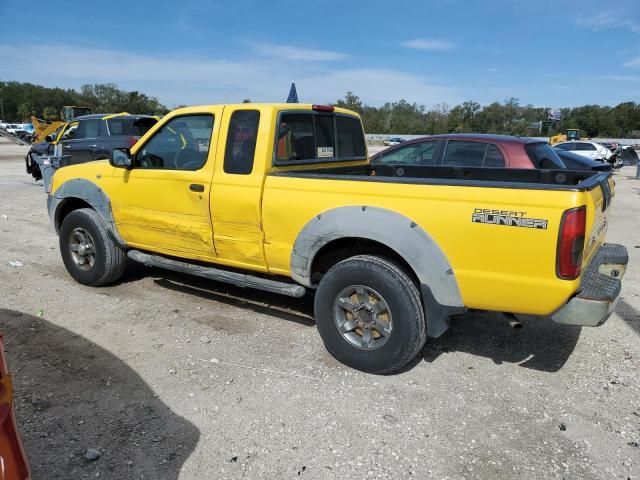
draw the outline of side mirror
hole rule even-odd
[[[53,142],[55,139],[56,138],[52,135],[48,135],[45,137],[45,141],[49,143]]]
[[[132,160],[131,153],[129,148],[117,148],[112,151],[109,161],[110,164],[115,167],[129,169],[132,167]]]

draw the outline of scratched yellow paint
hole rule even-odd
[[[549,314],[563,304],[577,289],[579,281],[558,280],[555,270],[559,225],[564,210],[587,205],[587,233],[597,224],[605,226],[587,240],[585,264],[603,240],[606,229],[606,214],[601,213],[602,195],[599,187],[589,192],[424,185],[268,176],[268,172],[302,167],[272,168],[277,116],[281,110],[310,110],[311,106],[303,104],[241,104],[222,106],[189,107],[172,112],[151,128],[131,150],[134,155],[156,131],[175,116],[210,112],[215,118],[208,160],[203,168],[195,172],[168,170],[127,170],[113,167],[104,161],[66,167],[55,173],[53,191],[66,181],[75,178],[89,179],[99,185],[111,200],[118,231],[130,246],[163,254],[289,276],[293,244],[306,223],[325,211],[343,206],[366,205],[387,209],[409,218],[425,230],[440,247],[452,266],[466,307],[534,314]],[[230,115],[240,109],[259,110],[260,120],[253,171],[247,175],[225,174],[223,166]],[[522,212],[523,217],[548,220],[548,229],[519,228],[470,222],[475,208],[497,209]],[[191,183],[204,184],[204,192],[196,193],[188,189]],[[356,115],[348,110],[335,109],[339,112]]]

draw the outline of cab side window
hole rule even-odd
[[[193,171],[201,169],[207,161],[214,121],[213,116],[208,114],[200,114],[198,115],[189,115],[173,118],[153,135],[137,153],[134,163],[135,168],[182,170],[189,170]]]
[[[89,138],[94,138],[99,137],[100,133],[100,127],[101,119],[88,119],[86,120],[82,120],[79,122],[75,136],[76,139]]]
[[[62,133],[60,137],[60,141],[65,140],[76,138],[76,134],[78,127],[78,122],[74,122],[67,125]]]
[[[246,175],[251,173],[253,168],[257,135],[260,117],[260,112],[255,110],[238,110],[233,113],[230,120],[226,144],[224,163],[223,168],[225,173],[234,174],[242,174]]]

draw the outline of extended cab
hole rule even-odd
[[[319,332],[328,350],[347,365],[379,374],[400,369],[421,350],[427,336],[437,337],[447,330],[448,318],[468,308],[549,316],[559,323],[596,326],[607,320],[617,300],[628,258],[624,246],[604,243],[614,183],[608,173],[547,170],[369,164],[361,121],[354,112],[329,106],[294,104],[245,104],[182,108],[167,115],[130,149],[115,149],[110,160],[63,167],[54,173],[48,204],[50,216],[59,235],[61,255],[70,275],[82,284],[98,286],[117,281],[124,272],[126,256],[141,263],[296,297],[315,291],[315,314]]]

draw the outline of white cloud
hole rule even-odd
[[[624,63],[624,66],[627,67],[636,67],[640,68],[640,56],[631,59]]]
[[[612,11],[603,11],[591,16],[583,15],[579,16],[575,22],[577,26],[584,28],[588,28],[596,32],[601,30],[613,28],[622,28],[627,29],[635,33],[640,33],[640,22],[629,18],[629,15],[624,12]]]
[[[422,50],[449,50],[454,48],[454,44],[450,42],[442,40],[432,39],[414,39],[402,43],[403,46],[408,48]]]
[[[346,59],[347,55],[338,52],[306,48],[297,47],[289,45],[259,44],[253,45],[259,53],[263,55],[278,58],[285,60],[298,61],[337,61]]]
[[[404,98],[409,101],[427,105],[443,102],[454,103],[462,98],[454,88],[437,84],[426,78],[404,72],[374,68],[336,68],[335,64],[327,65],[321,62],[292,62],[285,58],[258,55],[244,60],[171,55],[165,56],[145,55],[112,50],[96,49],[62,45],[40,45],[36,47],[16,47],[0,44],[0,79],[21,81],[66,88],[76,88],[85,83],[114,83],[125,90],[137,90],[153,96],[169,106],[237,102],[249,97],[253,101],[285,101],[291,80],[295,79],[301,101],[312,103],[333,102],[350,90],[357,94],[365,103],[376,105]]]
[[[378,105],[388,102],[404,99],[408,101],[430,106],[440,103],[446,103],[453,104],[461,101],[461,97],[457,91],[447,86],[436,85],[421,77],[407,73],[375,68],[367,69],[338,70],[321,75],[314,75],[301,79],[297,84],[299,93],[310,92],[316,97],[328,101],[334,101],[339,97],[343,97],[346,91],[352,91],[356,94],[366,103]],[[336,92],[333,96],[328,92]]]

